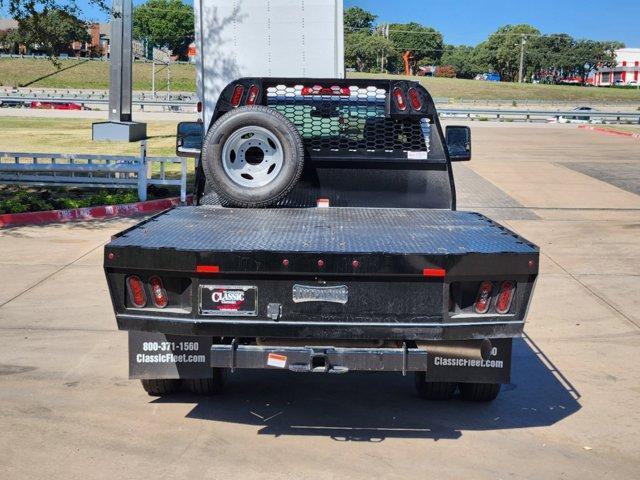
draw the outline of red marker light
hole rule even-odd
[[[350,96],[350,87],[340,87],[336,85],[330,87],[326,87],[319,85],[315,85],[312,87],[306,86],[302,88],[301,95],[305,96],[312,95],[335,96]]]
[[[500,314],[505,314],[509,312],[514,296],[515,288],[515,284],[510,281],[506,281],[502,283],[498,297],[496,303],[496,312]]]
[[[403,91],[398,87],[397,87],[393,89],[393,95],[395,99],[397,106],[400,111],[404,111],[407,109],[407,105],[405,99]]]
[[[143,284],[139,277],[134,275],[127,277],[126,282],[130,302],[133,306],[137,308],[141,308],[145,307],[147,302],[145,289]]]
[[[289,261],[288,259],[283,259],[282,264],[283,266],[288,267],[290,262]]]
[[[360,262],[357,260],[353,260],[352,265],[352,266],[354,269],[358,269],[360,266]]]
[[[324,260],[320,259],[317,262],[318,267],[323,268],[325,264]]]
[[[154,305],[158,308],[164,308],[167,306],[168,302],[166,291],[160,278],[156,276],[149,278],[149,283],[151,288],[152,298]]]
[[[480,285],[474,306],[475,312],[479,314],[484,314],[488,312],[490,306],[491,300],[491,294],[493,287],[492,283],[488,281],[485,281]]]
[[[442,278],[446,276],[446,270],[444,269],[430,268],[426,268],[424,269],[423,270],[423,276],[427,277]]]
[[[196,272],[199,273],[219,273],[220,269],[220,267],[216,265],[198,265],[196,268]]]
[[[410,102],[412,106],[413,109],[418,111],[422,110],[422,101],[418,92],[415,88],[410,88],[408,91]]]
[[[233,92],[231,99],[231,106],[235,108],[239,106],[241,102],[244,91],[244,87],[241,85],[236,85]]]
[[[246,104],[251,106],[256,104],[257,98],[259,94],[260,90],[258,86],[254,85],[252,85],[249,89]]]

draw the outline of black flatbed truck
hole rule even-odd
[[[253,103],[280,111],[297,126],[305,143],[305,171],[299,184],[273,208],[228,208],[207,184],[200,161],[197,167],[198,206],[182,206],[157,215],[115,236],[105,248],[104,266],[119,329],[129,331],[130,377],[140,378],[150,394],[170,393],[186,382],[196,393],[220,392],[227,372],[245,368],[278,368],[301,372],[398,371],[415,373],[417,392],[426,399],[449,399],[458,388],[467,400],[492,400],[510,379],[512,339],[522,335],[526,314],[538,271],[539,248],[479,213],[456,211],[451,161],[470,159],[470,133],[466,127],[454,127],[444,135],[430,94],[418,83],[401,81],[248,78],[235,81],[222,92],[213,121],[237,107],[238,85],[245,91],[239,103],[247,102],[248,91],[259,92]],[[209,126],[195,124],[179,126],[178,151],[196,153]]]

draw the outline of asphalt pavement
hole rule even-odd
[[[162,398],[147,397],[137,381],[127,379],[127,335],[117,331],[102,270],[102,248],[111,235],[137,222],[133,219],[0,229],[0,477],[9,479],[178,478],[303,478],[574,479],[638,479],[640,468],[638,440],[640,379],[636,362],[640,352],[640,202],[637,175],[611,175],[620,163],[640,169],[640,140],[579,130],[575,126],[473,123],[474,160],[457,166],[459,208],[483,212],[541,246],[541,271],[531,307],[525,338],[516,342],[512,382],[492,404],[470,404],[457,399],[444,403],[423,401],[414,395],[412,378],[394,374],[303,375],[276,371],[234,373],[226,394],[206,399],[186,393]]]

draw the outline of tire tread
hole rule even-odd
[[[149,395],[154,396],[159,396],[166,395],[177,392],[179,390],[181,385],[181,381],[177,379],[142,379],[141,382],[143,388]]]
[[[501,384],[493,383],[461,383],[459,387],[462,398],[465,400],[477,402],[489,402],[495,400],[500,392],[501,388]]]

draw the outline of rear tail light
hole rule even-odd
[[[200,100],[198,103],[197,101],[197,113],[202,113],[203,109],[203,104]]]
[[[330,87],[325,87],[320,85],[316,85],[312,87],[304,86],[301,93],[303,96],[312,95],[318,95],[341,96],[350,96],[351,92],[349,87],[342,87],[334,85]]]
[[[251,105],[249,106],[255,105],[258,96],[260,91],[259,87],[255,85],[252,85],[249,90],[246,102],[246,105]]]
[[[404,93],[399,87],[397,87],[393,89],[393,97],[395,98],[396,104],[399,110],[404,111],[406,110],[407,106],[405,98]]]
[[[240,105],[244,91],[244,87],[241,85],[236,85],[233,91],[233,93],[231,99],[231,105],[234,109]]]
[[[488,312],[490,306],[491,300],[491,295],[493,287],[492,283],[488,281],[484,281],[480,286],[477,295],[476,300],[474,304],[474,309],[476,313],[480,314],[484,314]]]
[[[418,92],[415,88],[409,88],[408,93],[411,105],[413,109],[418,111],[422,110],[422,101]]]
[[[146,306],[147,301],[146,297],[146,293],[144,285],[138,276],[133,275],[126,278],[126,282],[130,303],[137,308],[142,308]]]
[[[500,314],[505,314],[509,312],[513,300],[515,289],[515,284],[510,281],[506,281],[501,284],[499,295],[498,293],[496,304],[496,312]]]
[[[149,278],[149,285],[150,283],[153,304],[158,308],[164,308],[168,305],[168,300],[166,291],[160,278],[156,276]]]

